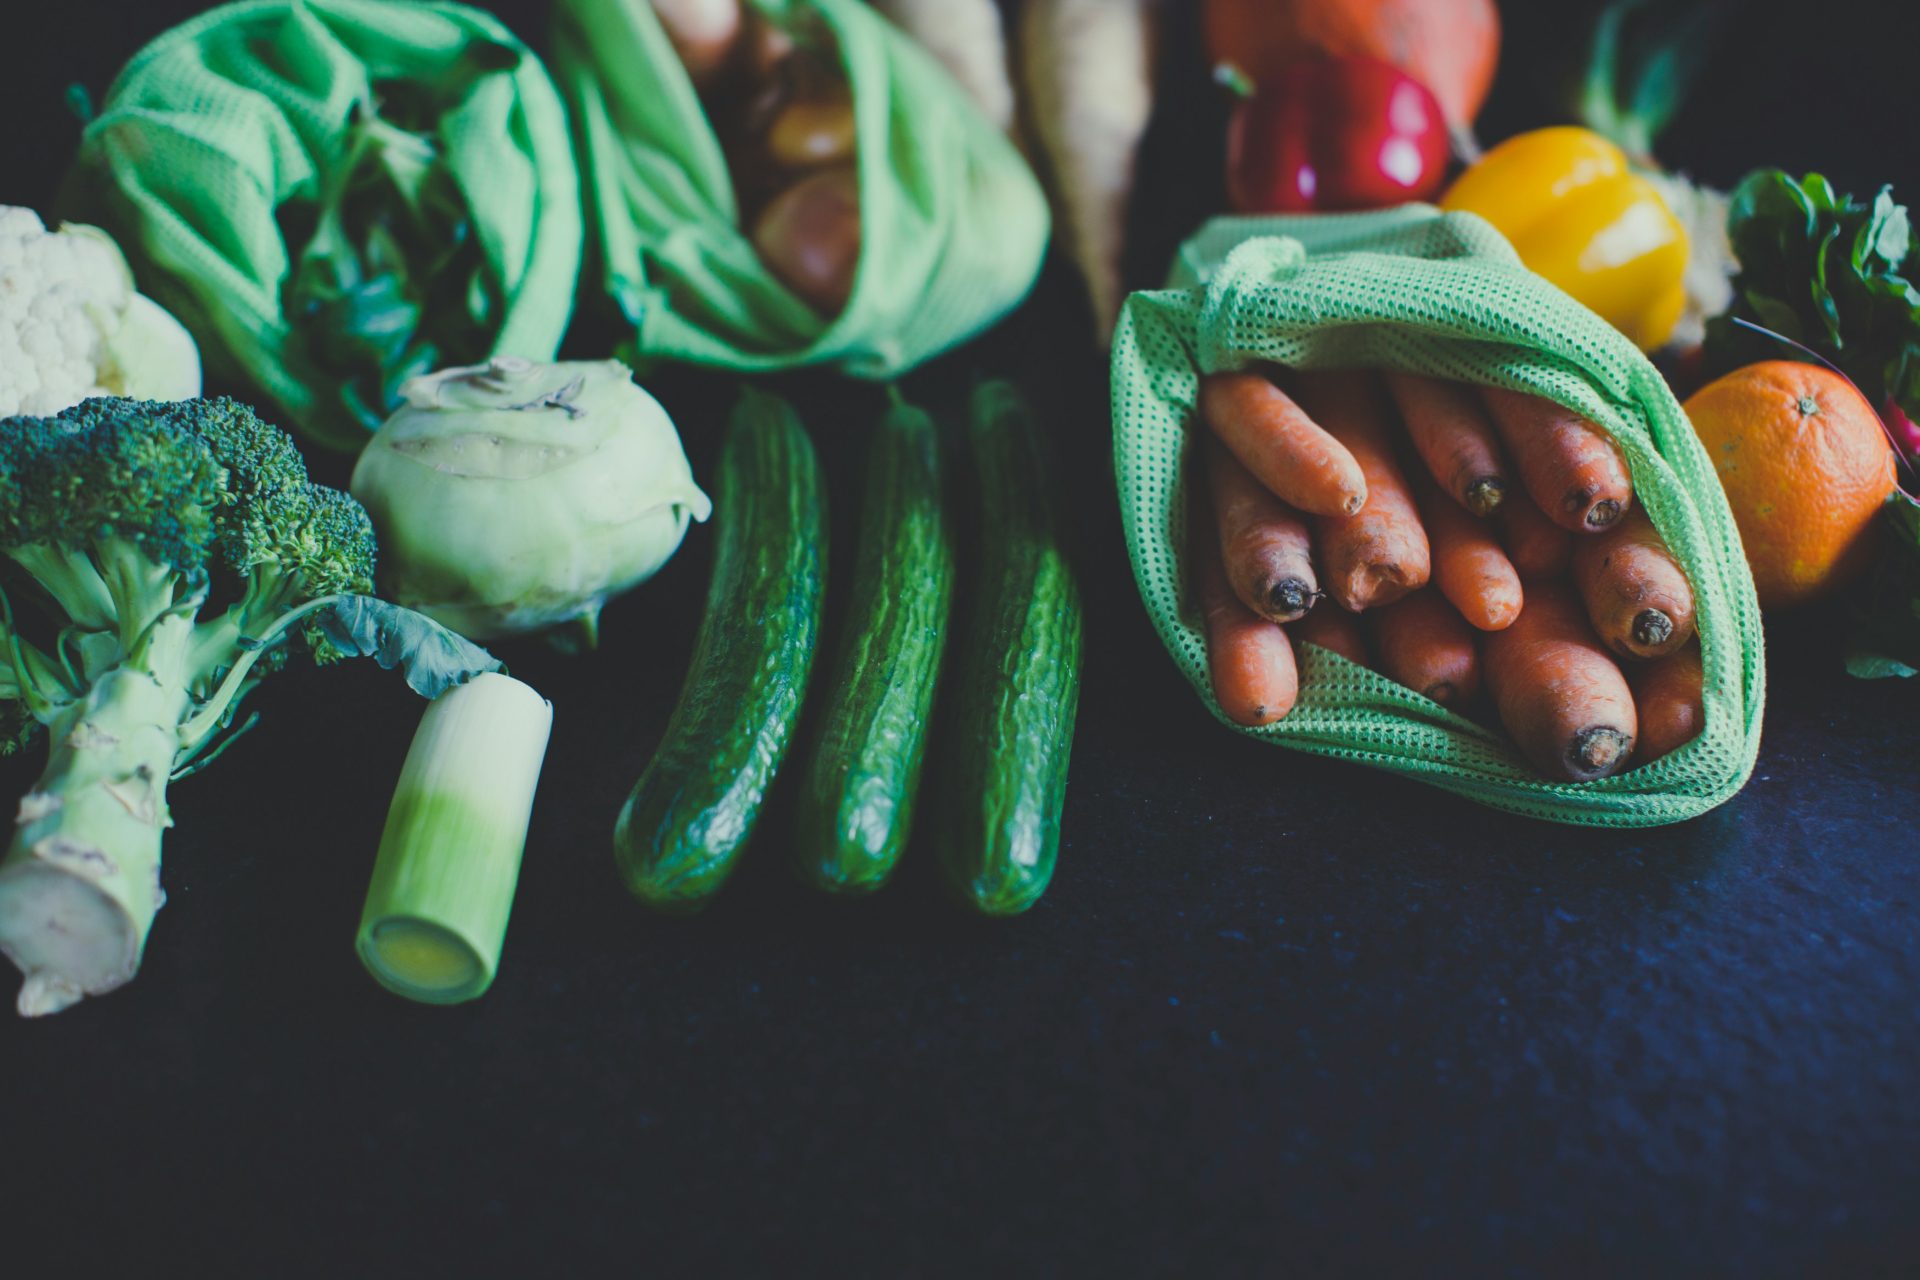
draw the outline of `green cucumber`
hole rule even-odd
[[[796,809],[796,844],[801,874],[829,892],[864,893],[880,888],[891,874],[907,841],[927,740],[927,729],[946,639],[954,573],[954,553],[942,503],[938,431],[930,415],[897,399],[876,430],[871,446],[861,520],[861,537],[846,633],[837,653],[831,696]]]
[[[828,536],[825,488],[817,456],[793,408],[777,397],[746,389],[729,421],[717,469],[715,561],[706,605],[689,673],[659,748],[625,803],[614,832],[617,861],[628,888],[643,901],[661,908],[697,908],[716,892],[732,870],[754,827],[799,715],[821,621]]]
[[[971,591],[971,614],[956,641],[956,661],[938,723],[945,752],[939,776],[942,818],[936,836],[940,861],[951,886],[983,913],[999,916],[1024,912],[1044,893],[1054,869],[1080,679],[1082,612],[1079,591],[1054,519],[1043,444],[1031,412],[1014,386],[991,381],[976,388],[970,407],[969,437],[976,473],[980,559]]]

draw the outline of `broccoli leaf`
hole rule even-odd
[[[327,641],[347,657],[373,657],[384,670],[402,666],[408,686],[430,700],[480,674],[504,671],[504,666],[484,649],[418,612],[370,596],[334,596],[311,618]]]

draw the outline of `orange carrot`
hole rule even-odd
[[[1314,522],[1315,551],[1327,591],[1345,608],[1356,613],[1372,606],[1389,603],[1426,584],[1431,575],[1430,548],[1405,478],[1395,460],[1392,436],[1385,406],[1371,377],[1360,373],[1320,373],[1301,376],[1297,400],[1357,460],[1363,472],[1368,496],[1364,507],[1354,515],[1320,515]]]
[[[1354,456],[1301,409],[1294,400],[1260,372],[1217,373],[1201,379],[1200,410],[1203,420],[1260,483],[1297,510],[1318,515],[1353,514],[1368,501],[1367,480]]]
[[[1695,738],[1704,727],[1703,670],[1699,645],[1692,642],[1675,653],[1654,662],[1634,665],[1626,671],[1633,694],[1639,723],[1639,737],[1633,758],[1636,766],[1653,762]]]
[[[1251,727],[1274,723],[1290,713],[1298,694],[1298,673],[1291,642],[1281,627],[1245,608],[1228,584],[1217,545],[1205,529],[1197,529],[1189,545],[1207,641],[1209,675],[1215,696],[1223,712],[1235,723]]]
[[[1631,480],[1624,457],[1616,444],[1594,424],[1546,398],[1487,386],[1480,391],[1509,453],[1517,465],[1523,486],[1546,515],[1559,525],[1577,533],[1593,533],[1614,524],[1632,502]]]
[[[1413,374],[1387,373],[1385,381],[1398,408],[1408,436],[1431,476],[1452,499],[1474,515],[1487,516],[1500,506],[1509,488],[1506,462],[1483,405],[1465,385]]]
[[[1433,580],[1439,591],[1473,627],[1487,632],[1509,626],[1522,607],[1523,591],[1519,573],[1495,537],[1491,526],[1453,502],[1431,479],[1419,474],[1411,478],[1417,504],[1432,547]]]
[[[1637,508],[1599,537],[1576,540],[1572,561],[1572,576],[1596,631],[1615,652],[1634,658],[1657,658],[1672,653],[1686,643],[1694,631],[1694,597],[1685,574],[1641,508]]]
[[[1429,586],[1368,615],[1370,631],[1380,658],[1380,669],[1388,677],[1443,706],[1457,708],[1472,702],[1479,694],[1482,670],[1474,631],[1440,592]]]
[[[1510,628],[1486,635],[1483,644],[1484,673],[1502,722],[1525,756],[1547,777],[1575,782],[1593,781],[1618,771],[1628,760],[1638,729],[1633,697],[1624,675],[1592,632],[1577,596],[1561,582],[1530,583],[1523,611]]]
[[[1564,576],[1570,564],[1573,539],[1571,534],[1547,518],[1526,494],[1511,494],[1503,504],[1496,517],[1506,553],[1523,580]]]
[[[1208,438],[1203,443],[1221,556],[1230,585],[1243,603],[1257,613],[1279,623],[1290,622],[1310,610],[1321,595],[1310,556],[1311,540],[1307,522],[1257,481],[1217,440]]]
[[[1360,666],[1372,667],[1365,634],[1357,616],[1335,605],[1322,605],[1288,626],[1288,630],[1296,641],[1312,644],[1335,653]]]

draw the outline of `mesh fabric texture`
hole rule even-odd
[[[1693,583],[1703,663],[1705,727],[1695,740],[1651,764],[1593,783],[1542,781],[1501,733],[1459,716],[1385,677],[1312,645],[1300,645],[1300,699],[1287,719],[1261,728],[1232,727],[1251,737],[1412,777],[1500,809],[1561,823],[1642,828],[1689,819],[1731,798],[1752,773],[1758,749],[1765,685],[1761,620],[1739,536],[1712,465],[1664,379],[1629,340],[1524,266],[1498,232],[1476,216],[1408,206],[1369,214],[1216,219],[1180,249],[1166,290],[1133,294],[1124,308],[1111,355],[1115,471],[1127,545],[1141,598],[1170,654],[1215,717],[1230,725],[1210,690],[1203,634],[1189,600],[1183,554],[1189,450],[1200,376],[1268,361],[1299,368],[1374,368],[1403,370],[1545,396],[1593,420],[1619,443],[1629,463],[1637,498]]]
[[[636,330],[635,354],[747,372],[823,364],[860,379],[889,379],[983,330],[1023,299],[1038,275],[1050,227],[1045,199],[1024,159],[929,55],[860,0],[764,0],[759,8],[817,18],[835,43],[854,101],[862,243],[852,295],[839,316],[823,318],[766,270],[743,227],[722,147],[648,0],[559,0],[554,40],[554,69],[576,117],[605,289]]]
[[[483,42],[518,55],[510,68],[489,72],[438,125],[439,158],[454,174],[505,304],[492,354],[551,359],[571,317],[584,236],[577,174],[562,102],[537,57],[491,15],[461,5],[384,0],[246,0],[203,14],[162,34],[140,51],[114,81],[98,117],[89,124],[62,202],[71,216],[108,228],[133,261],[140,285],[188,324],[214,370],[261,388],[304,434],[333,446],[357,449],[369,432],[358,420],[330,409],[322,374],[305,368],[282,304],[282,285],[294,266],[275,214],[289,200],[314,197],[345,152],[355,111],[378,98],[376,82],[430,80],[450,71]]]

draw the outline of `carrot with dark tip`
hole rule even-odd
[[[1373,667],[1364,631],[1357,616],[1333,604],[1317,608],[1289,626],[1288,631],[1295,641],[1315,645],[1338,655],[1362,667]]]
[[[1220,709],[1235,723],[1256,728],[1279,721],[1291,711],[1298,695],[1298,672],[1291,642],[1280,626],[1248,609],[1230,588],[1209,521],[1198,521],[1188,546],[1195,572],[1195,588],[1204,623],[1210,681]]]
[[[1306,374],[1299,379],[1296,399],[1358,461],[1365,478],[1368,500],[1356,515],[1318,515],[1314,523],[1314,548],[1324,587],[1341,606],[1356,613],[1400,598],[1426,584],[1431,576],[1431,550],[1405,477],[1397,463],[1387,409],[1371,376],[1343,372]]]
[[[1574,535],[1549,519],[1525,493],[1511,494],[1495,516],[1502,544],[1510,560],[1524,582],[1536,579],[1562,577],[1569,569]]]
[[[1260,483],[1294,509],[1316,515],[1350,514],[1361,510],[1368,498],[1366,477],[1353,455],[1269,378],[1260,372],[1233,372],[1208,375],[1201,380],[1199,404],[1201,416],[1211,430]]]
[[[1593,782],[1625,767],[1639,731],[1633,695],[1622,672],[1591,629],[1578,597],[1561,582],[1530,584],[1522,612],[1510,627],[1484,636],[1482,652],[1483,672],[1501,721],[1528,760],[1547,777],[1572,782]]]
[[[1522,608],[1524,593],[1519,573],[1485,521],[1477,519],[1449,498],[1431,479],[1418,475],[1410,477],[1432,550],[1433,584],[1469,624],[1482,631],[1500,630],[1511,624]]]
[[[1640,733],[1633,758],[1636,765],[1652,763],[1696,738],[1704,727],[1703,668],[1699,644],[1693,643],[1658,661],[1631,666],[1626,673],[1634,698]]]
[[[1476,516],[1488,516],[1501,505],[1509,489],[1506,460],[1484,407],[1466,385],[1414,374],[1390,373],[1384,378],[1412,444],[1433,479],[1458,504]]]
[[[1304,615],[1321,596],[1311,558],[1311,536],[1306,520],[1266,489],[1217,440],[1204,439],[1203,446],[1221,557],[1232,590],[1249,609],[1280,624]]]
[[[1687,577],[1641,508],[1637,508],[1598,538],[1576,540],[1572,561],[1572,576],[1595,630],[1609,646],[1624,657],[1657,659],[1678,650],[1694,633],[1695,600]]]
[[[1632,502],[1632,487],[1626,461],[1618,446],[1599,428],[1576,413],[1542,397],[1494,387],[1483,387],[1480,394],[1518,471],[1523,486],[1545,514],[1557,524],[1576,533],[1593,533],[1611,526],[1623,516]]]
[[[1393,604],[1366,615],[1382,674],[1443,706],[1457,709],[1477,699],[1481,684],[1481,664],[1474,631],[1440,592],[1430,587],[1415,592]]]

